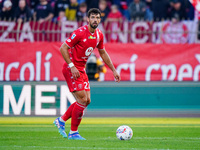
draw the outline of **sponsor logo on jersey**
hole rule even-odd
[[[90,36],[89,35],[88,39],[96,39],[96,37]]]
[[[71,42],[71,39],[68,39],[67,42]]]
[[[87,59],[89,57],[80,57],[83,59]]]
[[[89,47],[85,52],[86,57],[87,56],[90,56],[93,51],[93,47]]]
[[[73,34],[71,37],[72,40],[75,38],[76,34]]]

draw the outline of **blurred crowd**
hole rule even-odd
[[[98,8],[101,10],[102,22],[113,21],[119,21],[130,20],[128,21],[137,20],[158,21],[170,19],[183,20],[194,20],[194,8],[188,0],[0,0],[0,20],[15,20],[20,22],[23,21],[36,20],[41,23],[45,21],[54,21],[60,23],[65,20],[76,21],[86,21],[87,15],[87,11],[91,8]]]

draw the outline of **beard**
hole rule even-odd
[[[95,25],[91,24],[90,23],[90,27],[94,29],[96,29],[98,26],[98,24]]]

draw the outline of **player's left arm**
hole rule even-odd
[[[108,54],[105,49],[98,49],[99,53],[101,57],[105,63],[112,71],[115,78],[116,83],[117,82],[120,82],[121,78],[119,74],[117,72]]]

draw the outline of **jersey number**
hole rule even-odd
[[[89,82],[84,82],[85,87],[83,88],[87,89],[90,89]]]

